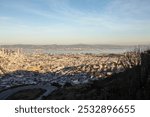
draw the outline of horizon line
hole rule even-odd
[[[97,45],[104,45],[117,46],[135,46],[146,45],[150,45],[150,43],[144,44],[88,44],[84,43],[72,44],[27,44],[17,43],[19,44],[15,43],[17,44],[0,44],[0,46],[15,46],[19,45],[17,46],[22,45],[27,45],[40,46],[49,46],[54,45],[61,46],[74,45],[89,45],[91,46],[94,45],[92,46]]]

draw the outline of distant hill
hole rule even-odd
[[[68,45],[55,45],[57,44],[49,45],[28,45],[24,44],[26,45],[22,44],[18,44],[14,45],[0,45],[1,48],[16,48],[31,49],[60,49],[71,48],[69,49],[74,48],[81,48],[85,49],[83,48],[90,49],[107,49],[105,48],[109,49],[113,49],[122,48],[135,47],[133,46],[128,46],[114,45],[98,45],[100,44],[94,45],[82,44]]]

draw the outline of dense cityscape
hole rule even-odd
[[[93,82],[100,79],[106,79],[110,77],[114,74],[117,74],[123,72],[127,69],[131,69],[136,66],[140,65],[140,54],[139,50],[135,51],[118,54],[88,54],[90,53],[84,54],[54,54],[42,53],[36,50],[33,52],[27,53],[29,52],[24,52],[23,49],[15,49],[1,48],[0,51],[0,89],[1,91],[17,87],[21,87],[26,86],[23,89],[33,88],[34,86],[39,88],[46,89],[50,89],[51,86],[56,87],[53,89],[58,89],[58,86],[62,88],[68,85],[69,86],[85,85]]]

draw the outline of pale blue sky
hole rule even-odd
[[[0,0],[0,44],[81,44],[123,44],[150,44],[150,0]]]

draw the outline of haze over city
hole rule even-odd
[[[0,0],[0,44],[118,44],[122,45],[127,44],[150,44],[150,6],[149,8],[150,2],[149,0]]]

